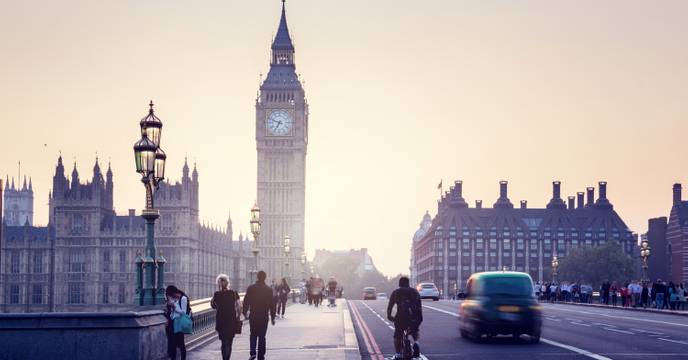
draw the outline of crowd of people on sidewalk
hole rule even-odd
[[[275,325],[275,318],[284,318],[289,296],[294,293],[285,278],[273,280],[270,286],[266,284],[267,273],[259,270],[256,282],[248,287],[242,302],[238,293],[230,288],[229,276],[222,274],[218,275],[216,281],[218,289],[213,295],[210,305],[216,312],[216,324],[215,329],[219,337],[222,359],[229,360],[231,356],[234,337],[242,332],[243,322],[242,317],[249,322],[250,334],[250,360],[264,360],[266,352],[266,335],[269,324]],[[168,338],[168,355],[170,359],[176,360],[179,352],[182,360],[186,360],[185,334],[192,334],[193,316],[189,298],[182,290],[170,284],[165,291],[166,298],[165,315],[167,319],[166,334]],[[335,306],[335,299],[342,296],[343,290],[332,276],[326,284],[321,278],[313,277],[308,280],[303,280],[300,284],[302,303],[317,306],[323,301],[323,297],[327,295],[330,306]]]
[[[583,281],[575,282],[564,281],[560,282],[549,282],[541,283],[537,281],[534,285],[534,292],[540,301],[557,302],[596,303],[612,306],[677,310],[686,310],[688,306],[688,290],[683,283],[676,284],[658,279],[654,282],[640,281],[634,280],[621,283],[614,281],[605,281],[595,290],[591,284]]]

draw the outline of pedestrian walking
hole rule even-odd
[[[611,285],[608,279],[602,284],[601,289],[601,297],[602,301],[605,305],[609,305],[610,297]]]
[[[233,342],[235,334],[240,333],[242,325],[240,320],[241,306],[238,294],[229,288],[229,277],[225,274],[221,274],[216,277],[216,282],[219,290],[215,292],[211,301],[211,307],[216,310],[216,324],[215,328],[221,343],[221,355],[223,360],[229,360],[231,356]]]
[[[278,302],[277,315],[284,319],[286,305],[288,298],[288,296],[291,290],[287,282],[286,278],[282,278],[281,283],[278,287]]]
[[[685,310],[687,299],[687,295],[686,290],[684,287],[683,283],[679,283],[677,290],[679,298],[678,310]]]
[[[191,311],[189,299],[185,293],[174,285],[170,285],[166,289],[165,293],[167,302],[166,303],[166,311],[168,322],[167,321],[166,333],[168,340],[168,355],[172,360],[176,360],[177,356],[177,349],[179,349],[181,360],[186,360],[186,349],[184,335],[184,331],[176,331],[174,324],[176,319],[181,319],[182,316],[189,316]]]
[[[656,299],[655,301],[657,310],[658,309],[663,309],[664,305],[665,295],[665,287],[662,282],[659,278],[655,284],[654,283],[654,287],[656,294]]]
[[[612,306],[616,306],[617,304],[618,296],[618,292],[619,290],[616,282],[613,282],[610,288],[609,292],[611,296],[611,300]]]
[[[676,310],[679,300],[679,298],[677,290],[673,282],[670,282],[668,287],[670,310]]]
[[[262,269],[257,275],[257,279],[256,283],[248,287],[244,300],[243,313],[246,318],[248,313],[250,329],[250,356],[249,360],[264,360],[266,351],[266,335],[269,321],[274,327],[275,323],[275,304],[272,290],[269,286],[265,284],[266,274]]]
[[[643,283],[641,291],[641,298],[640,300],[643,308],[647,308],[649,304],[650,300],[649,295],[650,295],[650,291],[646,282],[643,282]]]

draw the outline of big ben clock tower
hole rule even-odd
[[[260,88],[256,103],[257,186],[257,202],[261,210],[262,229],[258,244],[260,252],[259,267],[267,272],[269,279],[300,273],[300,263],[296,261],[304,249],[305,179],[305,165],[308,135],[308,106],[303,88],[296,73],[294,60],[295,50],[288,30],[283,0],[281,17],[277,33],[271,47],[270,69]],[[285,258],[284,247],[284,236],[291,237],[291,249],[289,258]]]

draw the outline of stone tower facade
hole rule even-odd
[[[260,250],[259,267],[267,272],[269,278],[300,274],[298,259],[304,249],[305,183],[306,154],[308,138],[308,105],[303,87],[295,70],[295,50],[289,33],[283,2],[281,17],[277,33],[271,47],[270,71],[262,83],[256,102],[257,187],[257,204],[261,208],[262,230],[258,244]],[[286,260],[283,250],[283,240],[285,235],[291,236],[291,256]],[[285,261],[289,262],[289,274],[285,273]]]
[[[14,178],[13,177],[10,184],[9,177],[6,182],[3,196],[4,216],[4,220],[7,226],[22,226],[28,223],[28,225],[33,225],[33,214],[34,196],[32,182],[30,178],[28,182],[24,176],[23,184],[20,188],[19,185],[15,186]]]

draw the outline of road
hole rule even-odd
[[[458,302],[448,301],[423,301],[424,321],[421,327],[421,352],[426,359],[546,359],[599,359],[688,359],[688,317],[613,309],[603,309],[569,305],[543,304],[543,325],[541,343],[534,345],[528,343],[525,336],[520,340],[514,340],[510,337],[498,337],[478,344],[459,337],[458,328]],[[381,360],[394,354],[392,339],[392,325],[386,318],[387,301],[365,301],[355,300],[349,302],[356,332],[363,359]]]

